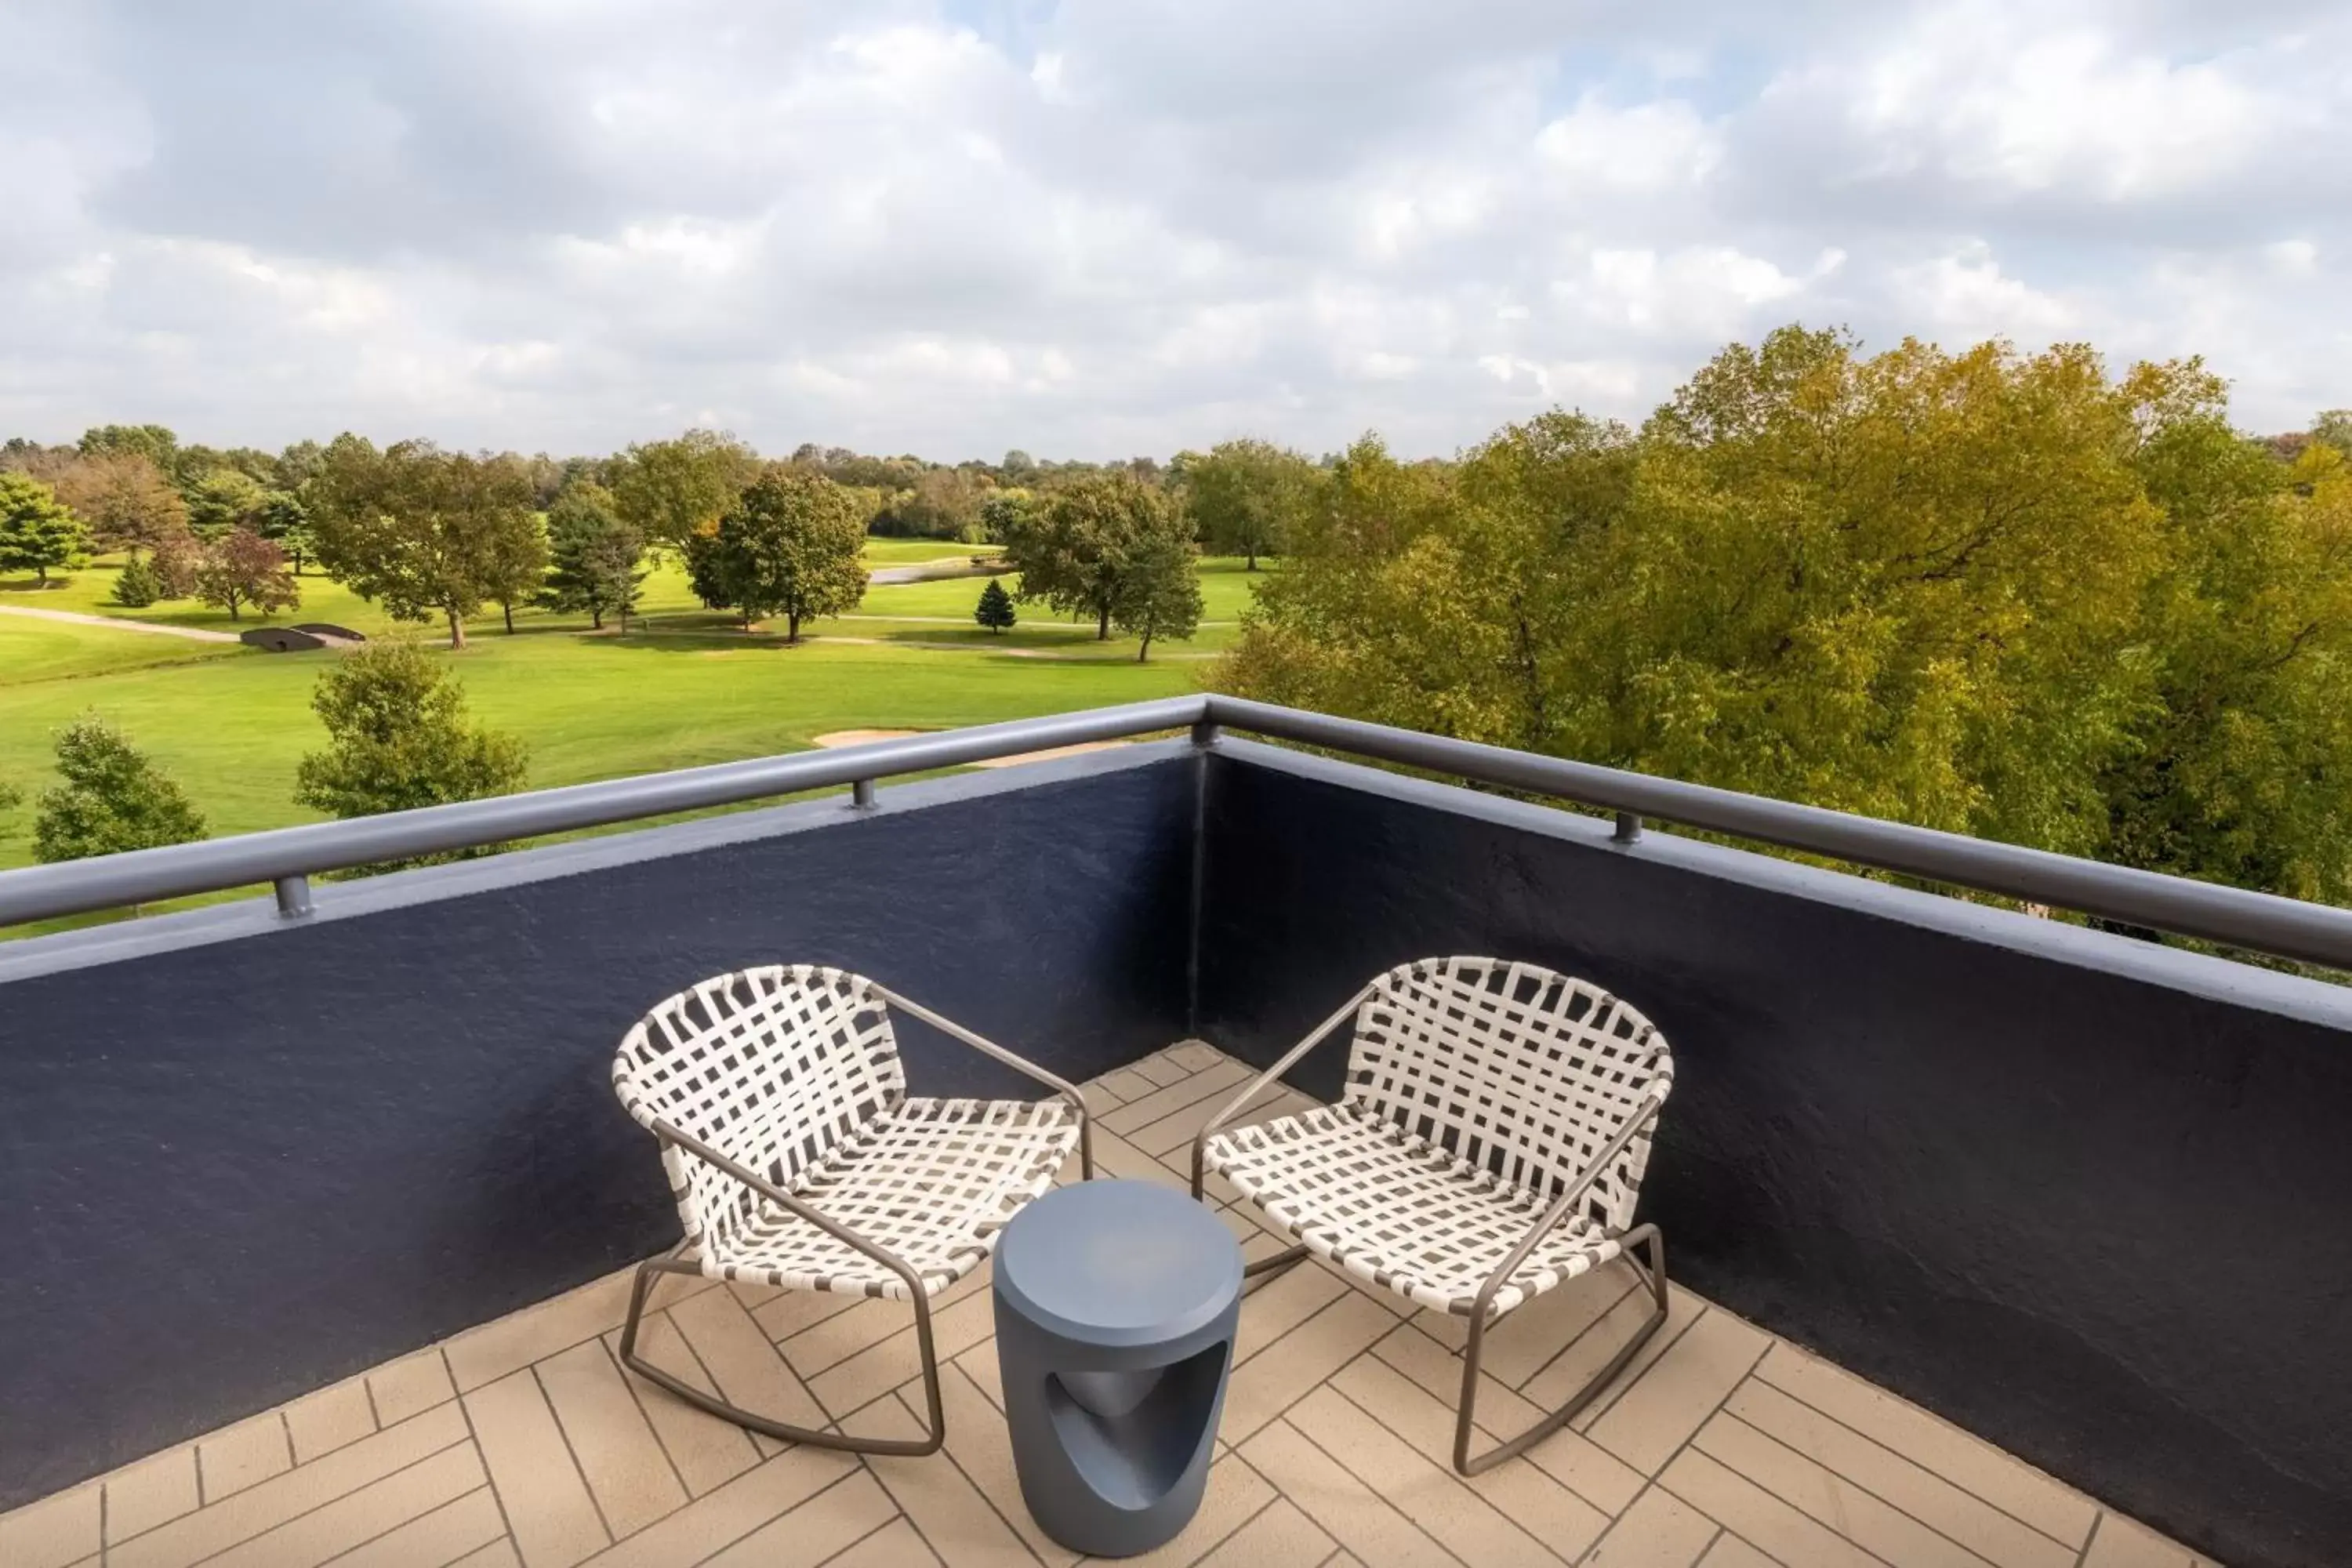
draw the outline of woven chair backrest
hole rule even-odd
[[[886,1005],[865,977],[826,967],[761,966],[709,978],[659,1003],[624,1037],[614,1065],[614,1089],[630,1115],[643,1125],[666,1122],[786,1189],[828,1152],[905,1099],[906,1080]],[[740,1184],[690,1155],[666,1147],[664,1152],[689,1237],[698,1236],[698,1215],[751,1217],[758,1203]]]
[[[1671,1087],[1673,1062],[1665,1041],[1643,1014],[1597,987],[1531,963],[1458,956],[1419,959],[1381,974],[1357,1012],[1343,1103],[1358,1105],[1449,1150],[1466,1170],[1486,1173],[1504,1186],[1552,1196],[1584,1171],[1630,1119],[1664,1099]],[[1629,1226],[1652,1142],[1645,1129],[1596,1181],[1581,1206],[1593,1219],[1618,1230]]]

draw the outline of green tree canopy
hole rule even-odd
[[[605,613],[618,614],[625,629],[627,616],[635,610],[644,577],[644,542],[634,528],[620,519],[610,491],[591,480],[577,479],[559,495],[547,514],[551,561],[540,601],[551,609],[590,612],[593,625],[601,629]]]
[[[524,747],[514,737],[475,725],[467,715],[463,686],[438,660],[411,641],[377,641],[340,656],[317,682],[311,704],[328,731],[329,745],[302,758],[298,768],[296,803],[345,819],[509,793],[523,787],[527,772]],[[370,868],[380,869],[488,853],[488,847]]]
[[[1192,544],[1175,529],[1160,528],[1145,532],[1129,550],[1112,603],[1112,621],[1120,630],[1139,638],[1138,662],[1147,659],[1150,644],[1157,638],[1191,639],[1197,628],[1203,606]]]
[[[1189,542],[1189,526],[1163,491],[1122,470],[1084,476],[1055,490],[1041,506],[1004,519],[1007,563],[1020,572],[1020,598],[1043,601],[1056,611],[1096,617],[1098,639],[1108,639],[1122,583],[1139,547],[1160,534]]]
[[[88,428],[79,439],[79,449],[85,457],[131,452],[145,458],[164,474],[175,472],[180,445],[175,434],[164,426],[150,424],[138,426],[110,425]]]
[[[1258,439],[1239,439],[1222,442],[1206,454],[1182,454],[1185,506],[1199,541],[1215,553],[1244,555],[1248,571],[1255,571],[1260,555],[1279,553],[1302,512],[1311,502],[1321,472],[1302,455]]]
[[[788,642],[796,642],[803,620],[846,612],[862,599],[868,579],[862,559],[865,525],[852,493],[815,470],[786,464],[772,465],[748,488],[710,533],[699,539],[688,560],[691,573],[707,603],[738,610],[746,624],[778,613],[787,617]]]
[[[2116,380],[2080,345],[2025,356],[1995,343],[1952,354],[1914,342],[1870,357],[1843,335],[1789,329],[1718,354],[1638,432],[1560,413],[1507,429],[1453,466],[1402,464],[1368,439],[1341,458],[1215,679],[1226,690],[1899,820],[2312,896],[2343,898],[2352,875],[2352,689],[2345,492],[2321,456],[2295,475],[2227,426],[2219,383],[2194,363],[2139,366]]]
[[[758,458],[749,447],[727,433],[693,429],[676,438],[632,446],[618,462],[611,484],[617,513],[646,541],[682,546],[698,533],[708,533],[761,469]]]
[[[379,602],[396,619],[424,621],[437,614],[446,620],[453,647],[464,647],[464,619],[501,592],[520,597],[536,580],[544,562],[528,475],[511,459],[443,452],[426,441],[404,441],[380,452],[365,439],[346,434],[329,445],[310,490],[311,526],[322,568],[362,596]]]
[[[37,581],[46,582],[50,569],[74,566],[85,560],[90,542],[89,531],[76,515],[57,499],[50,488],[27,475],[11,470],[0,470],[0,570],[34,570]]]
[[[205,819],[171,779],[107,721],[93,712],[73,721],[58,737],[55,754],[61,782],[40,795],[35,826],[34,854],[40,862],[55,862],[192,841],[205,837]]]
[[[1012,595],[1008,594],[998,578],[991,576],[982,592],[975,606],[975,621],[997,635],[1017,625],[1017,613]]]
[[[208,468],[184,488],[189,523],[200,536],[209,539],[223,535],[233,530],[256,526],[269,494],[261,483],[237,468],[221,466]]]

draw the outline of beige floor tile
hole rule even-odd
[[[772,1300],[751,1311],[755,1321],[772,1340],[782,1341],[831,1317],[857,1307],[865,1298],[830,1291],[796,1290],[777,1292]]]
[[[313,1568],[436,1510],[443,1506],[485,1486],[487,1478],[473,1446],[460,1443],[250,1539],[207,1561],[205,1568]]]
[[[1789,1504],[1700,1452],[1687,1448],[1666,1467],[1658,1484],[1779,1561],[1809,1568],[1880,1568],[1878,1559]]]
[[[1003,1415],[965,1373],[953,1364],[941,1368],[941,1389],[948,1456],[981,1493],[991,1500],[1046,1568],[1065,1568],[1078,1556],[1047,1537],[1024,1504]],[[900,1392],[903,1398],[919,1412],[920,1384],[910,1384]]]
[[[2065,1544],[2079,1548],[2087,1541],[2099,1511],[2095,1504],[2017,1459],[1951,1425],[1831,1364],[1784,1343],[1776,1343],[1757,1370],[1758,1377]]]
[[[605,1547],[610,1538],[532,1370],[528,1366],[465,1394],[462,1402],[526,1568],[567,1568]]]
[[[66,1568],[100,1551],[102,1483],[92,1483],[53,1495],[0,1516],[0,1563],[14,1568]]]
[[[520,1561],[510,1540],[503,1538],[467,1554],[452,1564],[448,1568],[520,1568]]]
[[[595,1280],[565,1294],[457,1335],[445,1344],[447,1366],[459,1394],[468,1393],[618,1325],[625,1320],[633,1275],[625,1270]]]
[[[959,1568],[1036,1568],[1036,1561],[1002,1514],[955,1466],[929,1458],[868,1458],[866,1463],[931,1548]],[[877,1435],[913,1437],[921,1432],[917,1412],[897,1398],[877,1405],[870,1415]],[[1003,1500],[1007,1510],[1022,1506],[1016,1497]]]
[[[688,1497],[665,1450],[600,1338],[538,1363],[534,1371],[613,1538],[625,1538],[685,1504]]]
[[[874,1532],[898,1514],[895,1505],[871,1473],[861,1469],[852,1473],[812,1499],[706,1561],[701,1568],[814,1568]]]
[[[2187,1550],[2168,1542],[2142,1527],[2109,1511],[2101,1515],[2082,1562],[2082,1568],[2188,1568],[2192,1560]]]
[[[457,1393],[441,1351],[436,1346],[400,1359],[367,1374],[367,1382],[378,1421],[385,1425],[396,1423],[455,1397]]]
[[[1571,1399],[1598,1368],[1606,1363],[1648,1317],[1653,1308],[1652,1298],[1629,1292],[1595,1323],[1520,1386],[1520,1395],[1542,1408],[1555,1408]],[[1706,1310],[1706,1303],[1686,1292],[1675,1290],[1670,1297],[1670,1319],[1645,1344],[1635,1359],[1573,1423],[1578,1431],[1587,1430],[1601,1412],[1636,1381]]]
[[[1254,1075],[1251,1070],[1236,1063],[1226,1063],[1208,1071],[1188,1075],[1140,1099],[1130,1101],[1106,1114],[1101,1122],[1102,1129],[1125,1138],[1149,1152],[1168,1145],[1164,1142],[1147,1147],[1139,1135],[1147,1129],[1196,1104],[1210,1102],[1211,1108],[1239,1091]]]
[[[1278,1489],[1282,1496],[1337,1541],[1369,1562],[1401,1568],[1438,1568],[1454,1560],[1396,1509],[1288,1423],[1277,1419],[1241,1446],[1241,1457]]]
[[[1563,1427],[1537,1446],[1523,1459],[1570,1489],[1606,1516],[1621,1512],[1644,1487],[1644,1478],[1580,1433]],[[1462,1360],[1426,1335],[1413,1321],[1406,1322],[1375,1345],[1372,1354],[1412,1382],[1443,1407],[1448,1429],[1446,1454],[1450,1461],[1450,1428],[1460,1389]],[[1542,1412],[1491,1378],[1483,1377],[1476,1414],[1479,1427],[1491,1440],[1516,1434],[1539,1419]]]
[[[1645,1371],[1586,1430],[1592,1440],[1636,1469],[1652,1476],[1702,1426],[1760,1359],[1771,1342],[1763,1332],[1720,1310],[1707,1311]]]
[[[1097,1118],[1126,1102],[1127,1097],[1119,1094],[1107,1081],[1106,1078],[1099,1077],[1080,1082],[1078,1086],[1082,1099],[1086,1101],[1088,1117]]]
[[[1179,1155],[1181,1168],[1189,1175],[1191,1150],[1202,1130],[1232,1099],[1247,1080],[1246,1073],[1227,1081],[1222,1073],[1202,1075],[1196,1082],[1219,1079],[1216,1091],[1174,1112],[1125,1134],[1139,1149],[1158,1157]],[[1268,1119],[1275,1113],[1270,1104],[1281,1097],[1270,1091],[1260,1096],[1266,1108],[1244,1106],[1235,1115],[1233,1124]]]
[[[108,1568],[178,1568],[205,1559],[467,1441],[467,1430],[464,1415],[452,1404],[359,1439],[108,1551]]]
[[[1771,1558],[1735,1535],[1726,1532],[1717,1537],[1714,1544],[1700,1561],[1699,1568],[1778,1568]]]
[[[972,1346],[956,1358],[953,1363],[965,1373],[999,1412],[1003,1408],[1003,1394],[1001,1377],[1001,1368],[993,1338]]]
[[[1188,1070],[1162,1055],[1156,1054],[1131,1064],[1129,1069],[1156,1087],[1160,1087],[1178,1082],[1191,1076]]]
[[[201,1507],[194,1446],[184,1445],[118,1470],[106,1479],[106,1535],[110,1545],[128,1540]]]
[[[1349,1399],[1389,1433],[1409,1445],[1423,1460],[1532,1534],[1555,1554],[1572,1562],[1600,1537],[1610,1522],[1610,1516],[1521,1457],[1475,1478],[1459,1479],[1450,1470],[1455,1416],[1452,1406],[1434,1398],[1375,1355],[1357,1358],[1334,1377],[1329,1386]],[[1492,1445],[1493,1434],[1473,1436],[1481,1447]],[[1342,1458],[1354,1469],[1351,1457]]]
[[[215,1502],[291,1468],[293,1462],[286,1424],[278,1412],[272,1411],[222,1429],[198,1441],[196,1446],[201,1495],[205,1502]]]
[[[2000,1568],[2074,1568],[2078,1553],[1785,1394],[1774,1386],[1751,1377],[1727,1401],[1726,1411],[1790,1448],[1863,1488]]]
[[[1486,1333],[1482,1361],[1484,1369],[1501,1381],[1517,1389],[1590,1331],[1636,1288],[1628,1267],[1616,1263],[1548,1292],[1506,1316]],[[1462,1330],[1462,1340],[1466,1342],[1466,1320],[1443,1315]]]
[[[1653,1486],[1640,1494],[1621,1514],[1612,1527],[1584,1560],[1584,1568],[1689,1568],[1699,1563],[1720,1531],[1717,1521],[1668,1491]]]
[[[833,1559],[827,1568],[911,1568],[938,1563],[940,1559],[909,1521],[902,1518],[894,1521]]]
[[[1156,1082],[1129,1068],[1106,1074],[1093,1081],[1105,1087],[1123,1104],[1143,1097],[1154,1091],[1159,1086]]]
[[[1276,1500],[1252,1518],[1228,1539],[1199,1561],[1202,1568],[1304,1568],[1329,1562],[1334,1544],[1331,1537],[1289,1500]]]
[[[1350,1290],[1231,1375],[1220,1432],[1226,1442],[1240,1444],[1391,1330],[1395,1321],[1361,1293]]]
[[[860,1409],[920,1374],[921,1363],[911,1309],[908,1307],[905,1329],[809,1379],[809,1389],[824,1409],[840,1418]],[[992,1331],[992,1303],[986,1294],[972,1294],[934,1311],[932,1324],[935,1353],[943,1362],[987,1340]]]
[[[307,1464],[330,1452],[373,1433],[377,1429],[364,1378],[358,1376],[303,1396],[285,1407],[284,1414],[296,1465]]]
[[[1168,1047],[1164,1054],[1170,1061],[1192,1072],[1204,1071],[1234,1060],[1223,1052],[1202,1041],[1187,1040]]]
[[[1114,1560],[1128,1568],[1188,1568],[1219,1547],[1277,1500],[1274,1489],[1242,1460],[1228,1454],[1212,1463],[1201,1507],[1178,1536],[1151,1552],[1116,1560],[1089,1559],[1090,1563]],[[1276,1563],[1302,1563],[1312,1559],[1262,1557],[1260,1561]]]
[[[503,1542],[505,1526],[494,1491],[484,1485],[335,1559],[332,1568],[438,1568],[466,1560]]]
[[[1336,1389],[1326,1385],[1297,1403],[1284,1419],[1444,1548],[1467,1563],[1532,1563],[1549,1559],[1549,1544],[1560,1546],[1562,1557],[1571,1560],[1599,1531],[1591,1529],[1571,1551],[1566,1542],[1540,1542],[1443,1465],[1432,1461]]]
[[[1349,1290],[1346,1282],[1305,1260],[1298,1265],[1284,1270],[1250,1294],[1244,1306],[1235,1337],[1234,1365],[1241,1365]]]
[[[631,1393],[658,1438],[690,1496],[700,1497],[756,1465],[761,1458],[744,1429],[696,1408],[625,1369],[623,1373]],[[668,1371],[700,1392],[716,1395],[716,1388],[666,1313],[648,1314],[641,1328],[637,1352],[649,1364]],[[619,1333],[615,1330],[603,1340],[617,1362]]]
[[[669,1309],[669,1318],[727,1402],[775,1421],[801,1426],[823,1426],[827,1417],[774,1346],[730,1293],[712,1289]],[[773,1441],[755,1434],[753,1445],[764,1454],[775,1451]]]
[[[1886,1562],[1921,1568],[1983,1568],[1983,1560],[1864,1489],[1731,1415],[1718,1414],[1693,1440],[1694,1447]]]
[[[1147,1181],[1189,1194],[1189,1163],[1181,1172],[1174,1163],[1161,1161],[1113,1132],[1098,1128],[1093,1140],[1097,1175]]]
[[[699,1563],[790,1513],[858,1470],[856,1459],[836,1451],[797,1445],[657,1521],[593,1560],[596,1568],[670,1568]]]
[[[848,1310],[814,1316],[807,1325],[777,1339],[781,1350],[798,1375],[807,1379],[898,1333],[910,1331],[915,1318],[910,1303],[856,1297]],[[984,1264],[931,1300],[935,1314],[961,1300],[986,1293],[992,1278],[991,1266]]]

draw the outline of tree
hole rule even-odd
[[[32,568],[38,581],[46,584],[50,568],[81,564],[90,543],[88,531],[73,512],[57,500],[49,487],[22,473],[0,470],[0,570]]]
[[[1302,510],[1309,502],[1320,472],[1302,455],[1256,439],[1237,439],[1218,444],[1207,455],[1181,454],[1187,510],[1199,540],[1214,553],[1245,555],[1247,571],[1256,571],[1259,555],[1279,553]]]
[[[522,787],[527,773],[525,750],[516,738],[470,722],[462,686],[451,672],[412,641],[377,641],[343,654],[319,679],[310,703],[328,731],[329,745],[304,756],[299,765],[295,803],[347,819],[509,793]],[[489,853],[490,846],[372,868],[382,870]]]
[[[33,853],[41,862],[55,862],[191,841],[205,836],[205,821],[172,780],[103,719],[93,713],[74,721],[58,736],[56,746],[57,766],[63,781],[40,795],[36,822]]]
[[[975,617],[977,624],[998,634],[1015,626],[1017,619],[1013,600],[997,578],[991,577],[982,590],[976,605]]]
[[[1112,618],[1120,630],[1140,638],[1137,661],[1145,661],[1155,637],[1189,640],[1196,630],[1203,608],[1192,544],[1178,529],[1161,526],[1146,532],[1130,550],[1113,600]]]
[[[634,611],[646,573],[642,565],[645,546],[636,531],[619,518],[610,491],[591,480],[575,480],[558,496],[547,517],[551,562],[539,601],[547,607],[565,611],[587,610],[598,629],[607,611],[618,615],[625,632],[627,616]]]
[[[63,447],[29,471],[51,485],[59,499],[89,526],[98,549],[159,550],[179,544],[189,533],[187,509],[178,490],[149,458],[137,450],[104,451],[86,456]]]
[[[205,604],[226,609],[234,620],[240,618],[241,606],[249,605],[265,615],[299,605],[300,592],[283,551],[248,528],[239,527],[206,545],[196,568],[195,595]]]
[[[485,598],[500,605],[505,633],[514,635],[513,609],[517,602],[531,602],[542,584],[549,560],[547,535],[536,508],[537,491],[527,466],[509,457],[488,459],[488,464],[501,470],[509,502],[487,507],[475,516],[479,530],[479,584]]]
[[[112,425],[88,428],[79,440],[79,450],[86,457],[128,453],[143,457],[161,472],[171,475],[175,469],[179,450],[176,435],[166,426],[152,424],[138,426]]]
[[[1186,526],[1163,492],[1121,470],[1083,477],[1053,494],[1041,508],[1021,516],[1006,518],[1007,562],[1021,573],[1020,598],[1044,601],[1058,612],[1096,616],[1098,640],[1108,640],[1122,580],[1136,547],[1146,539],[1160,532],[1186,538]]]
[[[2311,440],[2326,444],[2347,457],[2352,457],[2352,409],[2333,409],[2323,412],[2315,417],[2310,434]]]
[[[978,476],[961,468],[934,468],[919,476],[911,489],[902,493],[874,524],[876,533],[942,539],[976,540],[987,488]]]
[[[544,563],[531,552],[538,533],[528,478],[517,465],[493,458],[444,453],[426,441],[405,441],[379,452],[365,439],[346,434],[330,444],[311,489],[312,526],[322,567],[362,596],[381,603],[395,619],[424,621],[437,614],[446,619],[453,648],[464,647],[464,620],[498,591],[522,596]]]
[[[617,513],[646,541],[682,547],[696,535],[711,530],[759,471],[759,459],[750,447],[728,434],[693,428],[676,439],[631,446],[619,462],[611,484]]]
[[[163,584],[154,565],[146,558],[133,554],[119,574],[111,594],[111,602],[124,607],[139,608],[151,606],[163,597]]]
[[[868,581],[862,559],[865,529],[855,500],[847,490],[821,474],[787,465],[773,465],[745,489],[704,543],[689,555],[689,572],[709,604],[738,609],[746,624],[777,613],[787,617],[788,642],[797,643],[802,620],[846,612],[861,601]]]
[[[299,576],[304,560],[315,554],[315,541],[310,527],[308,510],[296,492],[286,489],[273,489],[267,491],[253,521],[255,531],[286,552],[292,571]]]
[[[255,527],[269,493],[250,475],[234,467],[212,467],[197,476],[184,489],[189,522],[201,538],[215,539],[236,529]]]

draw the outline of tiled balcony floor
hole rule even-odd
[[[1139,1563],[1227,1565],[1590,1563],[1645,1568],[1948,1564],[1959,1568],[2189,1568],[2192,1555],[1964,1433],[1685,1292],[1644,1357],[1580,1419],[1521,1459],[1465,1483],[1447,1465],[1461,1328],[1310,1262],[1258,1285],[1245,1306],[1217,1461],[1200,1515],[1179,1541]],[[616,1275],[0,1518],[0,1563],[10,1568],[440,1568],[714,1565],[1068,1564],[1074,1559],[1037,1532],[1021,1504],[1001,1420],[984,1269],[945,1297],[937,1316],[949,1424],[946,1453],[927,1458],[866,1460],[751,1437],[625,1375],[614,1360],[629,1275]],[[854,1430],[917,1432],[920,1394],[908,1311],[892,1304],[692,1283],[671,1282],[647,1328],[647,1354],[737,1401],[804,1424],[841,1418]],[[1239,1064],[1189,1043],[1090,1084],[1102,1172],[1178,1183],[1197,1124],[1248,1076]],[[1511,1430],[1572,1385],[1641,1311],[1626,1279],[1591,1279],[1551,1293],[1506,1321],[1492,1338],[1481,1415]],[[1275,1242],[1234,1213],[1254,1257]]]

